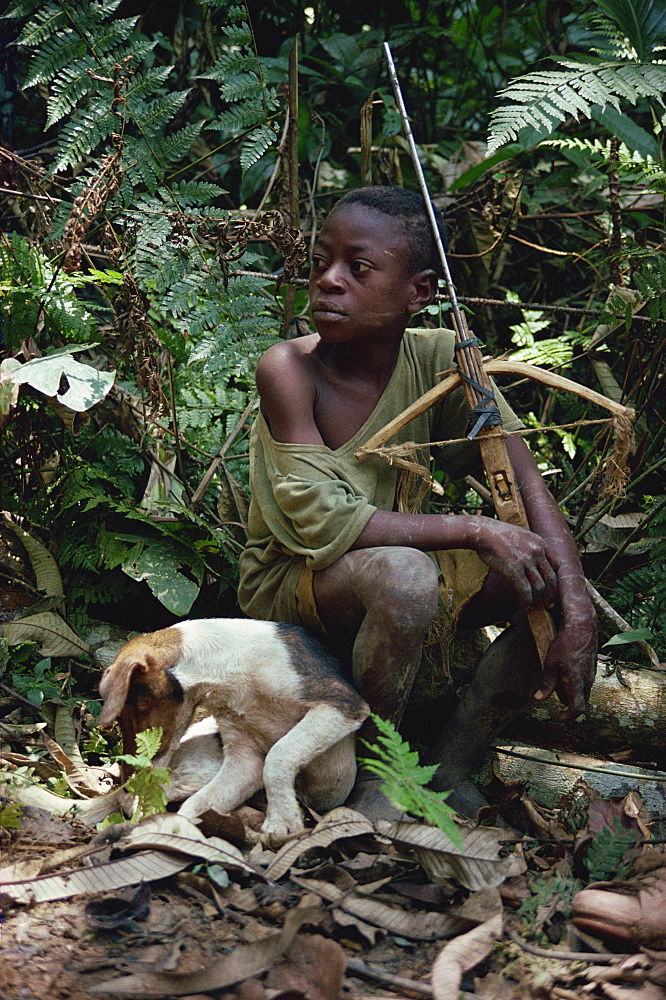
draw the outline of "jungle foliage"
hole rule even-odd
[[[381,41],[391,41],[433,194],[449,215],[451,267],[475,329],[490,349],[556,369],[636,408],[627,493],[619,499],[603,493],[613,435],[603,415],[575,399],[523,383],[509,391],[510,400],[533,431],[529,439],[580,544],[589,574],[617,610],[664,654],[662,631],[666,605],[663,482],[664,421],[659,403],[666,311],[663,196],[666,11],[662,0],[541,0],[533,4],[487,0],[406,0],[369,14],[348,0],[333,5],[185,0],[161,5],[119,0],[15,0],[0,22],[7,46],[0,80],[1,318],[3,359],[0,370],[2,597],[8,616],[34,622],[22,638],[42,641],[43,613],[81,629],[98,618],[145,630],[187,615],[234,613],[237,558],[245,537],[249,425],[255,405],[253,371],[258,356],[276,337],[296,334],[307,323],[302,271],[312,237],[335,196],[363,182],[415,184],[383,61]],[[448,510],[478,509],[478,494],[452,484],[447,487]],[[63,586],[47,592],[41,585],[42,547],[54,556]],[[423,322],[446,323],[446,302],[439,302]],[[32,554],[11,526],[18,523],[36,540]],[[289,98],[298,79],[298,111],[288,119]]]

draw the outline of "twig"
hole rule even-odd
[[[555,949],[543,949],[526,941],[512,929],[508,927],[507,932],[508,937],[523,950],[530,954],[540,957],[560,960],[566,962],[574,962],[583,961],[599,965],[615,965],[631,957],[631,955],[610,953],[583,952],[563,951]]]
[[[52,202],[65,203],[62,199],[50,197],[51,196],[40,195],[28,192],[24,192],[3,187],[0,187],[0,193],[10,195],[19,198],[26,198],[32,200],[36,200]]]
[[[41,714],[41,709],[36,705],[16,692],[16,691],[6,685],[2,682],[0,682],[0,689],[4,691],[25,706],[26,706],[40,714]]]
[[[173,425],[174,438],[174,442],[177,460],[184,496],[187,503],[189,491],[186,482],[177,415],[171,354],[167,351],[167,369],[170,392],[171,412],[171,417]]]
[[[423,996],[432,997],[433,993],[431,986],[426,983],[395,975],[367,964],[360,960],[348,959],[346,968],[347,974],[368,981],[381,983],[396,990],[406,990]],[[460,994],[464,997],[468,994]]]
[[[201,500],[208,487],[209,484],[219,465],[223,462],[227,452],[240,432],[244,424],[252,410],[256,405],[256,400],[252,399],[247,405],[233,430],[216,455],[190,500],[188,505],[190,510],[194,510]]]
[[[494,745],[494,752],[506,756],[527,760],[534,763],[555,767],[610,775],[617,778],[626,778],[636,781],[640,779],[661,783],[666,783],[666,776],[662,773],[656,773],[645,771],[645,775],[613,770],[598,766],[581,763],[576,764],[558,760],[550,760],[519,752],[513,749],[509,750],[502,746]]]

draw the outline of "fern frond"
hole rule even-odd
[[[138,106],[138,102],[154,95],[159,86],[164,83],[172,71],[174,67],[170,65],[162,67],[154,67],[141,72],[136,72],[130,80],[126,90],[125,98],[127,107],[131,110]]]
[[[178,92],[174,92],[163,97],[156,98],[148,103],[140,103],[138,111],[134,110],[128,100],[128,114],[146,137],[154,136],[164,129],[186,103],[190,90],[185,90]]]
[[[630,63],[602,62],[593,64],[571,60],[560,60],[558,64],[566,69],[549,71],[536,71],[519,78],[500,93],[513,101],[491,113],[491,127],[488,148],[488,156],[509,140],[515,140],[520,130],[529,126],[552,129],[568,117],[581,115],[589,117],[592,106],[605,107],[608,103],[619,110],[621,97],[634,103],[642,97],[651,97],[663,104],[663,94],[666,89],[666,66],[655,63]]]
[[[258,76],[254,73],[247,73],[243,74],[236,74],[225,79],[220,89],[221,96],[225,101],[232,102],[261,98],[265,94],[265,90]]]
[[[229,77],[249,73],[256,73],[259,65],[257,57],[253,54],[242,54],[238,52],[225,52],[207,72],[199,76],[203,79],[209,79],[224,84]]]
[[[43,43],[35,55],[30,64],[27,76],[23,83],[24,88],[28,89],[39,84],[46,84],[56,76],[65,66],[69,66],[83,56],[85,52],[85,48],[83,40],[71,30],[55,39],[49,39]]]
[[[274,129],[269,125],[263,125],[251,133],[247,140],[244,142],[240,157],[241,168],[245,172],[264,154],[277,139],[277,135]]]
[[[178,204],[182,207],[199,207],[210,203],[227,192],[215,183],[201,181],[181,181],[172,185],[171,189]]]
[[[219,128],[222,133],[229,133],[233,135],[237,135],[264,123],[266,118],[265,108],[257,102],[247,102],[237,107],[233,107],[220,114],[212,125]]]
[[[90,152],[107,139],[117,127],[118,119],[109,112],[110,102],[102,99],[95,102],[90,109],[82,112],[62,128],[56,148],[55,160],[52,169],[54,175],[65,170],[69,166],[84,161]]]
[[[64,67],[53,81],[47,104],[47,129],[73,110],[86,95],[91,94],[98,95],[105,92],[111,95],[111,84],[102,83],[92,76],[112,77],[114,66],[131,54],[133,63],[139,63],[157,43],[145,39],[133,40],[129,49],[121,42],[115,47],[105,52],[103,60],[87,53],[73,64]]]

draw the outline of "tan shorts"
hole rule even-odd
[[[432,554],[440,570],[439,591],[441,610],[436,620],[437,624],[436,628],[438,641],[444,643],[450,641],[460,615],[469,602],[480,591],[489,569],[473,550],[465,549],[439,550]],[[313,590],[313,571],[304,564],[298,578],[295,595],[298,614],[302,624],[306,627],[324,634],[327,633],[319,617]]]

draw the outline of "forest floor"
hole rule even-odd
[[[458,1000],[459,995],[498,1000],[580,1000],[587,998],[654,1000],[666,997],[666,954],[617,942],[609,944],[574,931],[570,918],[571,898],[602,859],[618,865],[640,852],[651,822],[636,792],[616,801],[587,798],[587,820],[575,838],[568,828],[572,799],[558,811],[537,806],[519,782],[507,784],[495,777],[486,789],[513,828],[461,825],[462,847],[457,849],[438,829],[419,823],[371,823],[358,813],[341,807],[321,819],[310,815],[308,830],[275,851],[260,841],[261,808],[247,806],[225,817],[209,815],[201,830],[171,812],[97,831],[95,825],[32,806],[23,806],[20,826],[4,830],[0,899],[4,913],[0,931],[0,997],[4,1000],[110,1000],[117,997],[208,997],[243,1000],[361,1000],[373,996]]]

